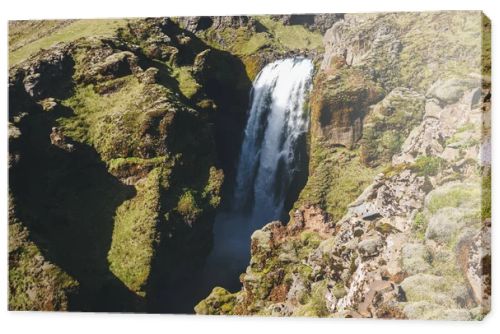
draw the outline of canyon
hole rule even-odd
[[[480,12],[444,12],[156,18],[112,20],[14,21],[9,24],[9,306],[10,310],[103,311],[240,315],[472,320],[482,319],[489,311],[491,282],[490,269],[491,188],[490,133],[491,66],[489,20]]]

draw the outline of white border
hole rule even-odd
[[[2,144],[0,148],[0,185],[0,211],[1,215],[0,238],[0,332],[5,333],[87,333],[94,331],[101,333],[159,333],[172,332],[263,333],[385,333],[409,333],[453,331],[453,333],[468,333],[480,331],[484,334],[500,328],[500,319],[497,302],[500,288],[500,275],[498,271],[500,258],[496,244],[499,240],[498,229],[493,227],[493,311],[482,323],[365,320],[341,319],[299,319],[177,316],[165,315],[54,313],[7,312],[7,145],[7,19],[87,18],[204,15],[311,13],[330,12],[334,13],[351,12],[408,11],[439,10],[483,10],[493,22],[493,80],[498,77],[498,38],[495,24],[500,21],[500,0],[416,0],[412,1],[398,0],[350,0],[346,1],[318,0],[295,1],[289,0],[254,0],[248,1],[211,0],[207,1],[181,0],[162,1],[158,0],[120,0],[116,1],[96,0],[28,0],[2,0],[0,6],[0,64],[2,71],[0,92],[3,114],[1,119],[0,134]],[[493,165],[498,167],[499,136],[493,132]],[[493,174],[493,203],[498,202],[499,177],[494,169]],[[493,205],[493,226],[499,211]],[[499,122],[494,104],[493,121],[495,125]]]

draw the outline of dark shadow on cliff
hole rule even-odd
[[[176,62],[180,66],[194,66],[194,75],[197,81],[203,88],[189,101],[195,108],[200,109],[194,104],[200,100],[202,95],[214,101],[217,108],[215,114],[206,115],[215,126],[215,136],[217,156],[220,164],[224,170],[227,180],[233,176],[236,166],[246,121],[252,83],[248,76],[243,62],[236,56],[229,52],[211,47],[193,33],[180,27],[172,22],[163,27],[165,33],[172,37],[177,36],[183,36],[189,39],[188,43],[176,42],[175,47],[179,49]],[[172,84],[168,80],[164,79],[164,84]]]
[[[182,153],[182,159],[171,172],[169,189],[161,193],[161,208],[160,216],[163,220],[158,224],[158,231],[161,237],[156,251],[147,285],[147,311],[155,313],[193,313],[193,306],[201,299],[192,287],[202,283],[195,280],[201,277],[198,273],[203,266],[204,262],[212,247],[212,233],[214,210],[208,207],[203,207],[203,214],[191,223],[186,222],[175,210],[179,198],[186,188],[195,189],[202,189],[208,182],[208,168],[213,162],[214,145],[212,136],[203,117],[186,112],[179,112],[176,117],[176,126],[171,129],[172,133],[169,137],[168,147],[175,153]],[[208,146],[199,146],[200,141]],[[164,218],[168,212],[168,220]]]
[[[95,150],[89,146],[75,142],[73,151],[67,151],[51,144],[49,135],[57,117],[70,115],[73,111],[60,106],[49,112],[40,111],[34,103],[29,115],[25,116],[20,124],[20,128],[22,135],[19,141],[8,149],[20,153],[19,163],[11,169],[9,185],[17,204],[17,214],[30,231],[31,238],[37,244],[45,258],[60,267],[80,283],[79,292],[69,298],[69,310],[78,311],[130,311],[139,309],[142,301],[108,270],[107,254],[110,247],[113,229],[113,218],[117,207],[124,201],[134,196],[135,188],[124,185],[111,175]]]
[[[190,186],[199,189],[201,185],[191,185],[193,176],[207,171],[199,168],[208,164],[204,159],[210,160],[206,152],[197,147],[204,135],[210,141],[209,133],[213,131],[215,138],[214,149],[217,154],[218,165],[224,170],[225,177],[222,206],[224,206],[224,195],[229,192],[234,176],[247,116],[250,90],[252,84],[240,59],[226,51],[214,49],[206,44],[194,34],[175,25],[169,25],[166,32],[170,36],[176,36],[181,34],[190,38],[190,43],[175,46],[179,48],[179,65],[193,65],[197,55],[204,51],[209,50],[205,55],[203,61],[194,74],[197,80],[202,86],[202,90],[190,100],[184,101],[200,111],[200,117],[198,121],[191,119],[184,122],[190,129],[182,129],[182,122],[177,122],[176,132],[170,136],[172,141],[168,145],[174,153],[182,153],[184,162],[182,166],[174,171],[170,179],[175,181],[179,187],[174,184],[163,197],[162,204],[164,212],[170,211],[177,203],[171,199],[177,199],[182,186]],[[216,213],[212,210],[207,210],[191,227],[179,218],[171,215],[168,221],[160,225],[161,238],[152,267],[147,292],[148,312],[161,313],[193,313],[195,305],[209,293],[212,287],[207,288],[203,281],[202,273],[206,259],[212,248],[213,240],[213,222]],[[215,112],[201,110],[195,105],[202,97],[212,99],[218,107]],[[197,139],[187,144],[185,138],[188,133],[198,133]],[[168,80],[159,82],[168,86]],[[204,185],[208,180],[200,180]],[[169,76],[161,75],[160,78]]]

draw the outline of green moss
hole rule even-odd
[[[144,140],[144,132],[150,128],[155,122],[161,121],[160,126],[166,129],[158,135],[167,136],[165,131],[173,120],[174,113],[183,109],[176,98],[168,88],[158,85],[146,85],[139,82],[133,75],[108,81],[108,83],[119,82],[119,89],[108,94],[102,95],[96,92],[94,85],[80,85],[76,87],[74,95],[62,102],[63,105],[72,109],[74,114],[58,119],[58,123],[64,129],[65,135],[76,141],[95,147],[105,162],[113,159],[131,157],[144,157],[144,151],[155,151],[160,152],[161,143],[150,140]]]
[[[268,16],[258,16],[256,18],[267,30],[278,43],[283,47],[289,49],[308,49],[321,50],[323,46],[322,39],[322,35],[318,32],[311,31],[301,25],[285,25],[281,22],[273,20]]]
[[[414,217],[412,229],[414,230],[418,238],[418,239],[423,240],[425,239],[425,233],[427,226],[428,222],[423,212],[418,212]]]
[[[319,317],[326,317],[329,313],[328,309],[326,305],[326,301],[325,296],[327,292],[327,281],[321,281],[313,284],[311,288],[311,293],[310,297],[305,305],[299,306],[294,312],[293,316]]]
[[[159,220],[160,204],[160,187],[162,175],[162,169],[156,168],[148,175],[146,179],[136,185],[137,195],[133,198],[124,202],[116,211],[115,222],[112,238],[111,248],[108,254],[108,260],[110,265],[110,269],[129,289],[140,295],[145,296],[144,288],[149,277],[155,246],[157,242],[157,225]]]
[[[415,172],[420,176],[434,176],[438,174],[438,172],[444,168],[446,161],[440,157],[428,156],[419,156],[412,165],[409,166],[410,169]]]
[[[334,221],[339,220],[345,213],[348,205],[358,197],[361,193],[372,181],[374,176],[381,171],[383,167],[377,169],[368,167],[363,164],[360,159],[357,151],[353,151],[343,148],[329,148],[319,143],[315,145],[314,150],[311,155],[310,165],[311,171],[306,185],[300,194],[298,201],[294,204],[294,209],[298,208],[302,205],[318,205],[327,212],[329,213]]]
[[[482,220],[484,220],[488,218],[491,218],[491,169],[489,168],[483,173],[482,182],[481,205],[481,214]]]
[[[160,156],[155,158],[147,159],[140,158],[134,157],[121,158],[111,159],[108,163],[108,167],[110,171],[117,170],[121,168],[136,165],[143,165],[155,167],[164,164],[167,160],[167,156]]]
[[[481,58],[482,74],[486,76],[491,76],[491,21],[483,14],[481,14],[482,24],[482,30],[481,34],[482,38],[482,53]]]
[[[480,197],[480,193],[481,189],[479,185],[475,186],[474,184],[457,184],[448,188],[444,191],[436,192],[433,193],[427,206],[428,210],[432,213],[436,212],[440,209],[445,207],[458,208],[464,205],[467,206],[473,205],[478,201]]]
[[[179,67],[174,67],[172,75],[179,83],[179,88],[183,94],[185,96],[189,99],[195,95],[201,87],[197,82],[193,76],[191,71],[192,71],[190,66],[181,66]]]
[[[269,38],[268,34],[264,33],[256,33],[241,45],[237,46],[235,46],[235,49],[237,49],[241,55],[249,55],[253,54],[257,52],[264,47],[269,45]]]
[[[480,132],[476,124],[472,123],[467,123],[462,126],[458,128],[454,134],[446,140],[446,145],[455,147],[461,149],[466,149],[473,146],[478,145],[480,141],[479,136]]]
[[[72,23],[74,20],[17,20],[15,21],[9,21],[9,52],[13,52],[26,45],[55,32],[63,28]]]
[[[209,170],[209,177],[206,185],[203,192],[203,197],[208,198],[210,206],[214,208],[218,207],[220,203],[221,199],[221,191],[222,185],[224,181],[224,174],[222,170],[219,170],[212,166]]]
[[[364,162],[372,166],[391,161],[393,155],[399,152],[404,141],[412,129],[420,123],[423,115],[425,98],[407,89],[399,88],[394,90],[372,109],[363,122],[363,136],[361,140],[361,153]]]
[[[207,298],[203,300],[196,305],[194,309],[196,314],[211,315],[229,315],[234,314],[234,307],[236,303],[236,294],[232,294],[223,288],[221,287],[215,287]]]
[[[406,15],[394,16],[399,27],[407,27],[417,24],[422,29],[413,29],[404,35],[401,41],[404,46],[400,55],[401,66],[398,80],[424,93],[435,80],[455,76],[465,77],[473,72],[480,74],[481,66],[481,41],[478,37],[481,32],[482,13],[478,12],[474,13],[457,11],[458,12],[422,13],[418,15]],[[443,26],[447,26],[446,30],[436,34]],[[429,49],[431,45],[439,45],[442,47]]]
[[[105,160],[110,160],[114,158],[130,156],[129,152],[138,146],[140,125],[146,120],[146,114],[136,105],[144,92],[144,86],[138,82],[136,78],[132,76],[116,80],[124,81],[123,88],[111,94],[101,95],[95,92],[93,85],[81,86],[77,87],[73,96],[63,102],[63,105],[73,108],[74,116],[59,119],[59,124],[64,128],[65,134],[74,140],[94,146]]]
[[[300,240],[303,245],[303,246],[308,247],[314,249],[318,247],[322,240],[318,233],[311,231],[305,231],[300,234]]]
[[[9,268],[8,272],[9,286],[9,295],[8,304],[9,310],[23,310],[42,311],[67,310],[69,296],[77,290],[79,283],[60,268],[45,259],[39,249],[29,238],[28,230],[10,214],[9,235]]]
[[[186,222],[191,223],[195,221],[198,218],[202,211],[199,207],[192,190],[186,190],[180,197],[176,208],[177,212],[181,215]]]

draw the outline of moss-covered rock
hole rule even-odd
[[[29,232],[25,226],[17,219],[13,204],[9,202],[9,271],[8,275],[9,281],[9,301],[8,299],[9,310],[40,311],[64,311],[69,309],[69,302],[72,295],[76,294],[79,286],[78,282],[59,267],[46,259],[42,254],[39,249],[29,236]]]
[[[424,110],[424,96],[404,88],[396,88],[387,95],[381,102],[377,103],[363,120],[363,135],[361,141],[361,157],[364,163],[375,166],[385,162],[390,162],[394,154],[399,153],[402,144],[412,129],[421,122]]]
[[[432,256],[431,254],[425,245],[418,243],[411,244],[406,244],[402,249],[402,269],[411,275],[422,272],[425,272],[430,269],[430,263],[432,260]]]
[[[294,209],[298,208],[303,205],[317,205],[323,209],[328,213],[333,221],[339,220],[345,213],[348,205],[356,199],[379,171],[378,169],[370,168],[363,164],[359,156],[358,150],[351,151],[347,149],[339,147],[332,148],[328,146],[320,140],[315,139],[311,146],[311,152],[308,181],[301,192],[297,201],[294,205]]]
[[[340,60],[333,64],[331,68],[319,73],[316,77],[310,103],[311,111],[312,132],[315,137],[322,138],[329,145],[341,145],[351,149],[362,136],[362,121],[368,110],[368,106],[382,98],[383,89],[369,77],[363,70],[347,66]]]
[[[203,315],[230,315],[234,314],[234,310],[236,299],[236,295],[229,292],[223,288],[219,287],[215,287],[207,298],[198,303],[195,307],[195,313]]]

